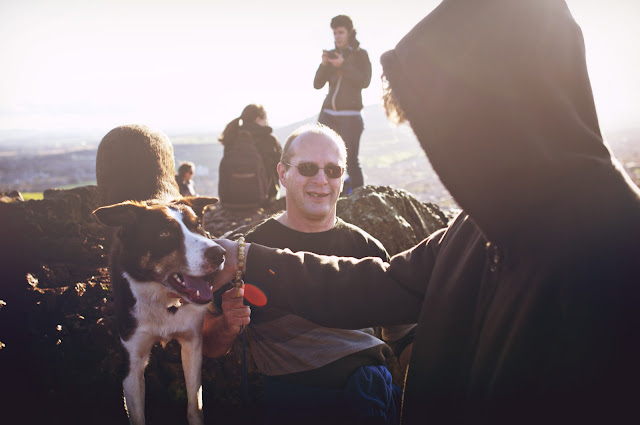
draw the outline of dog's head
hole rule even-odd
[[[167,202],[157,201],[128,201],[95,209],[94,213],[103,224],[119,227],[116,237],[118,248],[115,259],[123,270],[138,282],[159,282],[171,291],[176,293],[183,299],[196,304],[205,304],[212,299],[212,288],[210,282],[214,273],[223,267],[225,250],[208,238],[198,216],[202,215],[206,206],[218,202],[217,198],[205,197],[184,197]]]

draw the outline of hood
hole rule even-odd
[[[382,66],[397,101],[403,110],[435,170],[458,204],[467,212],[489,239],[507,244],[520,235],[521,229],[531,229],[532,235],[548,226],[558,228],[577,210],[599,200],[587,197],[590,190],[599,185],[617,185],[628,193],[630,183],[602,140],[586,66],[583,36],[563,0],[444,0],[437,8],[413,28],[396,46],[381,57]]]

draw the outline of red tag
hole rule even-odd
[[[245,283],[244,288],[244,297],[250,304],[261,307],[267,305],[267,297],[265,293],[260,289],[254,285]]]

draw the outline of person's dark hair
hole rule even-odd
[[[345,143],[340,135],[328,126],[318,123],[308,124],[300,126],[291,133],[287,139],[282,149],[281,157],[280,161],[284,163],[290,163],[293,155],[290,148],[293,141],[299,136],[303,134],[310,133],[324,136],[333,140],[336,142],[344,158],[345,164],[347,159],[347,152]],[[287,169],[289,166],[285,164]]]
[[[266,112],[263,106],[259,104],[250,104],[243,109],[241,116],[229,122],[226,126],[221,136],[218,140],[224,145],[231,143],[236,139],[240,128],[247,123],[251,123],[255,122],[257,118],[261,118],[266,116]]]
[[[189,161],[186,161],[181,163],[178,169],[178,175],[180,179],[183,179],[185,174],[188,172],[192,172],[193,173],[195,169],[195,165],[194,163]]]
[[[387,116],[390,121],[397,124],[405,122],[406,118],[405,114],[394,95],[389,83],[384,74],[381,76],[383,93],[382,98],[384,108]]]
[[[353,26],[353,23],[350,17],[346,15],[338,15],[331,19],[330,25],[333,30],[339,27],[345,27],[349,33],[349,45],[355,49],[359,48],[360,42],[356,38],[356,31]]]

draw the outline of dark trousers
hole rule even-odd
[[[399,420],[400,405],[402,397],[402,389],[393,384],[391,375],[386,366],[364,366],[357,369],[349,378],[345,387],[340,389],[314,388],[285,382],[275,377],[264,376],[265,425],[396,425]]]
[[[363,175],[358,158],[360,138],[364,129],[364,123],[361,115],[347,116],[336,116],[321,112],[319,117],[318,122],[329,127],[338,133],[344,140],[347,150],[347,172],[350,178],[351,188],[354,189],[363,185]]]

